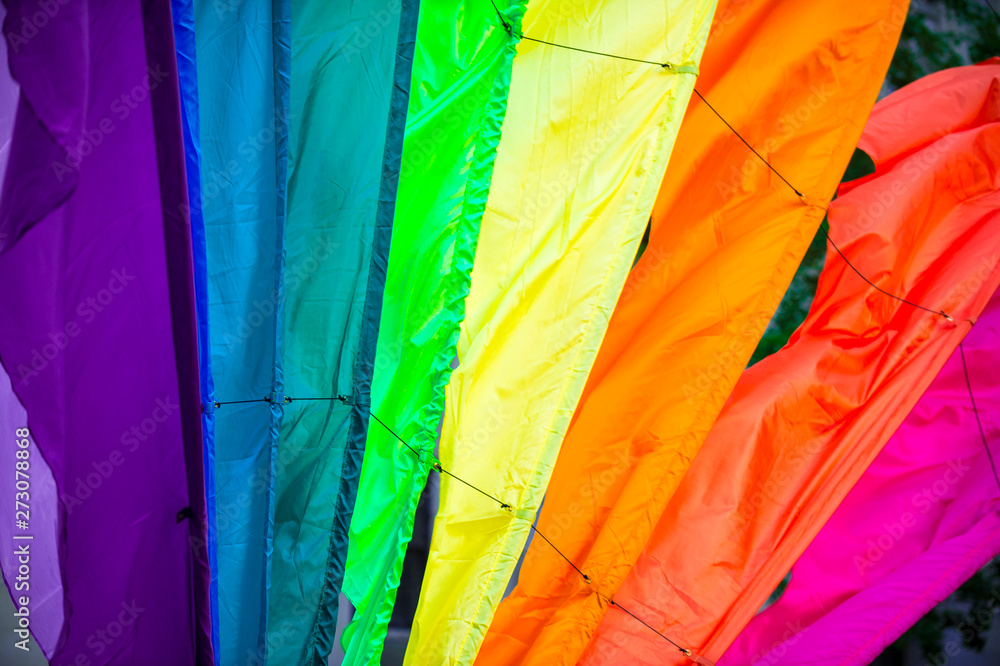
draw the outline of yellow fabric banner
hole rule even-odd
[[[720,0],[702,63],[697,90],[732,126],[732,130],[700,99],[692,99],[653,212],[649,244],[625,285],[552,476],[537,528],[593,580],[589,586],[549,545],[536,538],[526,554],[517,587],[498,610],[477,666],[576,664],[601,619],[608,613],[625,614],[607,604],[634,563],[750,357],[820,223],[878,93],[906,16],[907,0],[872,0],[867,2],[768,0]],[[762,156],[799,190],[802,198],[761,161]],[[605,664],[629,663],[613,650],[606,657]],[[756,156],[734,133],[734,129],[761,154]],[[699,538],[692,534],[690,547],[698,550]],[[645,607],[628,608],[645,618]],[[672,647],[664,640],[664,661]]]
[[[495,500],[444,474],[429,563],[406,658],[407,665],[471,664],[512,574],[542,500],[552,467],[647,223],[693,84],[715,5],[714,0],[606,0],[584,4],[539,0],[528,5],[513,71],[508,106],[475,261],[459,346],[460,363],[448,387],[440,451],[442,467],[492,496]],[[575,51],[565,46],[624,57],[618,58]]]

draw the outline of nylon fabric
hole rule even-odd
[[[422,3],[415,38],[411,91],[401,158],[399,186],[372,389],[372,412],[421,453],[420,459],[376,422],[370,424],[355,511],[352,519],[344,591],[356,608],[356,616],[342,636],[346,664],[378,664],[393,608],[407,544],[411,539],[416,503],[427,479],[444,402],[444,389],[450,375],[471,272],[505,110],[516,38],[503,29],[489,3]],[[507,22],[519,26],[525,3],[514,2],[502,10]],[[403,19],[416,23],[415,5],[403,5],[411,13]]]
[[[547,542],[533,540],[521,566],[516,588],[500,606],[476,664],[575,664],[608,607],[602,597],[614,597],[744,368],[815,233],[881,85],[906,14],[906,0],[854,3],[849,10],[836,0],[802,3],[779,0],[749,3],[735,0],[719,2],[701,64],[697,89],[738,133],[806,196],[801,200],[700,99],[691,99],[652,213],[649,244],[626,281],[552,474],[537,528],[595,582],[589,586]],[[674,649],[658,637],[661,652]]]
[[[35,493],[39,513],[27,512],[20,536],[55,528],[58,547],[34,552],[44,583],[54,564],[60,571],[62,588],[27,588],[29,598],[40,592],[56,592],[56,598],[31,598],[43,607],[31,621],[52,663],[212,663],[206,562],[204,555],[204,495],[197,373],[195,310],[176,63],[168,4],[120,0],[66,4],[30,37],[15,31],[6,33],[11,73],[22,87],[0,205],[0,271],[6,287],[0,295],[0,356],[27,418],[35,456],[27,458],[21,492]],[[5,25],[24,28],[39,9],[36,3],[10,1]],[[109,625],[127,626],[117,637],[106,632]],[[24,418],[9,411],[6,403],[4,418]],[[47,466],[54,485],[45,482]],[[61,615],[49,605],[62,604]]]
[[[200,166],[201,159],[197,80],[196,51],[194,28],[193,0],[171,0],[171,12],[176,47],[188,199],[187,209],[190,221],[194,285],[195,289],[200,391],[202,408],[203,457],[206,504],[206,545],[210,576],[210,591],[211,634],[213,649],[217,655],[219,646],[218,583],[217,564],[214,454],[214,384],[211,372],[211,356],[208,311],[208,285],[204,221],[202,216]]]
[[[875,174],[843,185],[829,210],[830,236],[845,256],[829,251],[809,315],[783,349],[746,370],[616,598],[659,630],[711,660],[718,659],[747,624],[862,475],[955,350],[1000,284],[1000,214],[1000,142],[998,138],[996,84],[981,80],[973,87],[940,85],[955,73],[943,72],[906,87],[877,104],[858,146],[875,161]],[[605,664],[610,656],[638,664],[682,664],[684,656],[664,659],[662,639],[621,613],[606,614],[580,663]],[[949,314],[950,318],[903,303],[898,298]],[[847,262],[895,298],[874,289]]]
[[[218,401],[257,400],[282,390],[278,330],[282,293],[283,166],[288,120],[287,108],[281,106],[282,72],[273,66],[287,57],[288,42],[274,39],[283,10],[281,0],[257,0],[234,4],[194,0],[201,149],[201,203],[205,228],[212,373]],[[219,627],[219,663],[228,664],[263,658],[270,560],[276,447],[281,406],[258,402],[225,405],[215,413],[215,468]]]
[[[397,145],[386,145],[396,66],[400,60],[396,48],[401,27],[399,5],[383,0],[334,5],[316,0],[294,0],[291,9],[290,135],[288,161],[288,208],[285,236],[286,260],[282,314],[284,391],[294,401],[285,407],[277,453],[275,531],[268,630],[269,663],[326,664],[331,650],[348,546],[347,539],[368,423],[367,412],[392,223],[394,168],[385,169],[385,155],[397,153],[402,133],[392,133]],[[350,396],[350,406],[336,400],[301,401],[296,398]],[[371,24],[379,27],[378,35],[361,42],[357,28],[366,36]],[[330,109],[337,109],[337,123],[330,122]],[[403,53],[404,83],[409,59]],[[371,145],[358,150],[359,137]]]
[[[458,349],[460,364],[449,382],[440,449],[443,467],[512,506],[510,511],[450,477],[443,477],[430,557],[406,657],[406,664],[471,664],[518,559],[542,499],[555,458],[645,228],[695,77],[689,73],[521,40],[514,60],[509,100],[475,262]],[[715,4],[712,0],[679,0],[660,4],[628,0],[611,0],[570,7],[549,0],[529,3],[522,33],[535,39],[691,68],[699,63]]]
[[[779,663],[784,664],[861,664],[868,663],[928,611],[1000,551],[1000,491],[976,420],[960,351],[955,351],[892,438],[797,560],[787,588],[775,603],[754,617],[719,664]],[[885,106],[899,108],[884,120],[873,117],[879,132],[904,133],[913,123],[927,123],[936,129],[943,120],[948,131],[974,132],[982,167],[995,169],[1000,151],[1000,59],[989,64],[937,73],[885,100]],[[1000,425],[1000,295],[996,293],[963,342],[974,401],[995,459],[1000,456],[995,446]],[[970,282],[988,280],[1000,257],[995,255],[980,265]],[[906,180],[921,163],[910,158],[895,170]]]

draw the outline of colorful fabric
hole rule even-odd
[[[444,389],[450,375],[478,236],[506,105],[511,65],[517,38],[502,28],[490,3],[423,3],[417,35],[396,212],[372,390],[372,412],[384,425],[371,420],[355,512],[352,521],[344,591],[358,611],[342,637],[346,664],[378,664],[399,581],[406,547],[411,538],[417,501],[427,479],[444,402]],[[506,21],[517,27],[524,9],[523,2],[514,2],[503,10]],[[400,443],[387,427],[406,440],[408,447]],[[416,3],[408,10],[415,21]]]
[[[5,287],[0,296],[0,357],[28,419],[4,406],[11,452],[28,451],[23,479],[11,474],[4,493],[25,492],[29,507],[15,536],[42,536],[24,543],[44,585],[21,590],[5,570],[16,604],[29,607],[32,629],[52,663],[212,663],[195,309],[177,70],[168,3],[78,2],[63,5],[39,27],[37,2],[7,2],[7,48],[11,73],[21,90],[0,203],[0,271]],[[57,566],[62,590],[49,577]]]
[[[477,663],[491,666],[505,664],[575,664],[642,548],[750,357],[818,227],[887,70],[907,8],[906,0],[882,0],[852,5],[849,11],[837,0],[803,3],[774,0],[750,3],[734,0],[718,4],[696,88],[734,129],[805,196],[801,198],[737,138],[732,130],[701,99],[691,101],[653,211],[649,244],[627,280],[553,472],[537,527],[593,581],[589,585],[549,544],[536,539],[528,549],[515,589],[499,608]]]
[[[549,474],[644,230],[692,87],[714,8],[712,0],[678,0],[659,4],[626,0],[606,0],[583,8],[542,0],[528,5],[511,77],[511,92],[487,204],[458,348],[459,366],[449,382],[440,449],[442,467],[499,499],[500,503],[444,475],[429,562],[406,657],[407,664],[471,664],[516,564],[543,497]],[[668,68],[541,44],[536,39],[637,59],[669,63]]]
[[[1000,296],[995,295],[962,343],[976,409],[971,402],[961,352],[954,352],[902,425],[796,562],[788,586],[776,603],[754,617],[719,664],[867,664],[935,604],[939,603],[1000,550],[1000,493],[976,418],[977,411],[994,458],[1000,458],[996,445],[1000,428]],[[955,111],[944,107],[960,100],[968,124],[978,115],[986,122],[952,128],[976,132],[976,143],[987,151],[984,162],[995,170],[1000,147],[1000,103],[990,89],[1000,77],[1000,62],[993,65],[961,69],[936,75],[886,100],[903,111],[915,103],[931,105],[938,118],[955,118]],[[970,287],[989,278],[1000,257],[992,256],[971,278]],[[984,196],[977,203],[984,207],[992,197]]]
[[[219,645],[218,580],[214,470],[214,383],[211,371],[211,356],[208,311],[208,285],[204,221],[202,215],[200,166],[201,158],[193,0],[170,0],[177,57],[188,203],[186,209],[189,215],[191,229],[198,340],[199,377],[202,408],[202,425],[204,456],[204,477],[206,501],[207,534],[206,553],[209,561],[212,644],[217,655]]]
[[[195,3],[202,134],[202,195],[207,242],[213,370],[220,408],[216,413],[216,467],[221,663],[252,661],[325,663],[332,645],[350,524],[368,421],[369,395],[391,230],[402,118],[406,103],[409,54],[396,48],[413,31],[413,21],[401,22],[398,4],[374,0],[337,7],[312,0],[286,0],[225,6]]]
[[[843,186],[829,210],[830,238],[845,256],[830,250],[809,315],[785,348],[745,372],[615,599],[666,636],[710,660],[718,659],[743,629],[853,487],[962,340],[1000,283],[1000,236],[996,232],[1000,206],[1000,158],[993,62],[987,67],[947,71],[925,78],[878,103],[859,145],[875,161],[875,174]],[[581,663],[604,663],[608,654],[635,664],[682,664],[688,659],[674,650],[665,659],[665,640],[621,612],[606,614]]]
[[[294,401],[285,410],[277,453],[274,546],[267,642],[270,662],[326,665],[333,645],[338,604],[348,550],[348,535],[367,434],[371,387],[394,211],[394,196],[408,93],[410,53],[396,50],[399,40],[412,42],[415,4],[404,2],[406,20],[401,20],[400,4],[381,0],[336,4],[315,0],[292,0],[292,14],[288,207],[285,235],[284,299],[280,311],[283,329],[282,343],[284,392]],[[357,46],[359,23],[365,36],[375,21],[381,30],[361,46]],[[308,401],[309,396],[349,396],[349,406],[334,400]]]
[[[194,0],[201,149],[201,206],[205,229],[212,374],[218,401],[258,400],[283,391],[278,313],[283,299],[284,198],[288,124],[287,91],[289,47],[286,24],[280,18],[288,13],[288,0],[259,0],[234,4],[205,0]],[[219,664],[263,660],[269,586],[268,572],[272,551],[275,458],[282,406],[279,401],[271,404],[256,402],[223,405],[215,413],[215,465]]]

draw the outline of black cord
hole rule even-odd
[[[696,88],[694,92],[699,98],[733,133],[748,148],[776,175],[799,197],[805,196],[796,188],[759,153],[748,143],[709,102],[705,98]]]
[[[989,447],[988,441],[984,430],[976,404],[972,388],[965,355],[963,343],[959,343],[959,350],[964,372],[964,376],[973,410],[981,437],[982,443],[986,451],[998,489],[1000,489],[1000,475],[997,470],[993,455]]]
[[[634,58],[601,52],[550,42],[522,34],[515,35],[513,28],[506,20],[501,13],[494,0],[490,0],[497,14],[499,19],[505,30],[510,36],[558,48],[626,61],[653,65],[672,70],[676,69],[674,65],[668,62],[660,62]]]
[[[954,321],[953,318],[942,310],[934,310],[895,295],[877,286],[852,264],[831,238],[828,232],[825,232],[827,239],[836,251],[852,270],[866,282],[878,291],[889,297],[914,307],[943,317],[949,321]]]
[[[561,557],[579,574],[588,585],[591,583],[591,579],[546,537],[532,523],[531,530],[533,531],[547,543]]]
[[[683,648],[665,635],[631,612],[626,608],[610,598],[606,598],[609,604],[610,605],[618,608],[655,633],[678,649],[682,653],[689,657],[691,656],[691,650]]]

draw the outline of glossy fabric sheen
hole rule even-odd
[[[575,664],[602,617],[610,611],[597,593],[612,597],[641,550],[752,353],[817,228],[880,87],[906,13],[906,0],[853,3],[849,11],[837,0],[804,3],[787,0],[748,3],[735,0],[718,4],[696,87],[733,127],[806,195],[802,200],[761,162],[703,102],[692,98],[653,211],[649,245],[627,280],[553,472],[537,527],[594,581],[591,587],[548,544],[536,538],[529,548],[514,591],[500,606],[477,664]]]
[[[209,560],[210,580],[210,604],[212,639],[213,648],[217,651],[219,643],[218,589],[218,566],[217,561],[214,457],[215,453],[215,414],[211,406],[214,400],[214,382],[211,371],[211,352],[208,313],[208,285],[204,220],[202,214],[200,165],[201,159],[196,47],[194,28],[193,0],[170,0],[177,57],[178,78],[183,132],[185,166],[190,224],[198,335],[199,382],[202,405],[207,407],[202,412],[203,450],[207,529],[206,554]]]
[[[611,0],[568,8],[564,3],[542,1],[529,3],[522,33],[536,39],[680,66],[682,71],[583,53],[522,40],[514,60],[509,101],[458,346],[459,365],[449,383],[440,449],[443,467],[512,506],[510,511],[453,479],[443,477],[429,563],[406,656],[406,664],[471,664],[507,585],[543,497],[551,468],[646,225],[691,89],[715,4],[709,0],[659,2]]]
[[[373,418],[369,431],[357,502],[352,520],[344,590],[358,611],[342,638],[346,664],[378,664],[398,585],[405,551],[413,530],[414,512],[432,462],[436,433],[444,404],[444,389],[450,375],[474,256],[505,110],[516,39],[501,28],[489,3],[427,2],[421,4],[391,249],[372,388],[372,413],[421,453],[420,460]],[[503,11],[507,20],[518,25],[524,4],[514,3]],[[412,14],[417,7],[404,5],[404,10]]]
[[[399,15],[386,0],[333,4],[316,0],[293,0],[291,11],[291,64],[287,218],[285,228],[284,300],[281,307],[284,392],[294,400],[284,410],[276,461],[274,546],[267,639],[269,664],[325,664],[333,643],[334,626],[347,553],[347,539],[366,433],[369,390],[392,220],[391,213],[376,224],[399,29]],[[378,25],[378,35],[359,44],[356,26]],[[341,396],[352,396],[353,407],[334,400],[301,401],[296,398]]]
[[[768,597],[868,467],[955,350],[1000,283],[1000,234],[996,233],[1000,203],[1000,159],[995,91],[985,84],[963,89],[934,89],[935,77],[930,77],[879,102],[859,144],[875,161],[875,174],[843,186],[829,210],[830,236],[860,273],[891,294],[954,318],[919,309],[873,289],[831,248],[809,315],[785,348],[745,372],[615,599],[671,638],[712,660],[718,659]],[[664,640],[622,613],[607,614],[582,659],[583,664],[607,663],[608,656],[635,664],[683,664],[687,659],[678,653],[664,659]]]
[[[974,413],[959,351],[955,351],[892,438],[796,562],[788,586],[778,601],[753,619],[719,663],[723,664],[866,664],[1000,550],[1000,493]],[[925,121],[933,127],[946,118],[977,122],[954,129],[975,133],[983,158],[976,167],[996,170],[1000,146],[1000,61],[988,66],[962,68],[936,74],[894,95],[885,103],[897,106],[899,115],[881,122],[880,134],[890,121],[902,131],[912,122]],[[976,406],[995,458],[1000,456],[995,444],[1000,426],[1000,296],[995,295],[962,343]],[[970,287],[989,278],[1000,257],[995,254],[971,277]],[[897,122],[908,108],[915,119]]]
[[[44,501],[21,534],[57,528],[59,545],[48,549],[43,539],[30,547],[44,572],[58,559],[64,597],[36,597],[53,588],[28,589],[32,605],[63,604],[64,615],[45,610],[31,621],[52,663],[211,663],[206,585],[201,599],[197,538],[204,542],[204,511],[190,230],[180,207],[186,203],[176,68],[168,5],[124,1],[67,3],[26,41],[7,40],[11,73],[22,88],[0,206],[0,271],[5,287],[0,295],[0,356],[27,417],[36,448],[29,459],[30,492]],[[36,2],[8,2],[7,26],[21,30],[39,10]],[[46,487],[42,470],[47,465],[56,487]],[[58,492],[58,515],[46,514]],[[4,419],[23,418],[5,407]],[[65,627],[41,624],[65,619]]]
[[[258,400],[281,388],[279,344],[284,203],[284,152],[287,148],[287,109],[278,103],[288,76],[288,69],[275,71],[274,63],[287,61],[288,42],[274,42],[275,31],[286,8],[280,0],[264,0],[232,4],[206,0],[194,0],[200,119],[202,207],[206,238],[209,314],[211,321],[211,362],[217,401]],[[218,575],[219,655],[220,664],[240,663],[262,658],[271,542],[274,471],[271,458],[276,452],[281,407],[256,402],[222,406],[215,414],[215,472]]]

